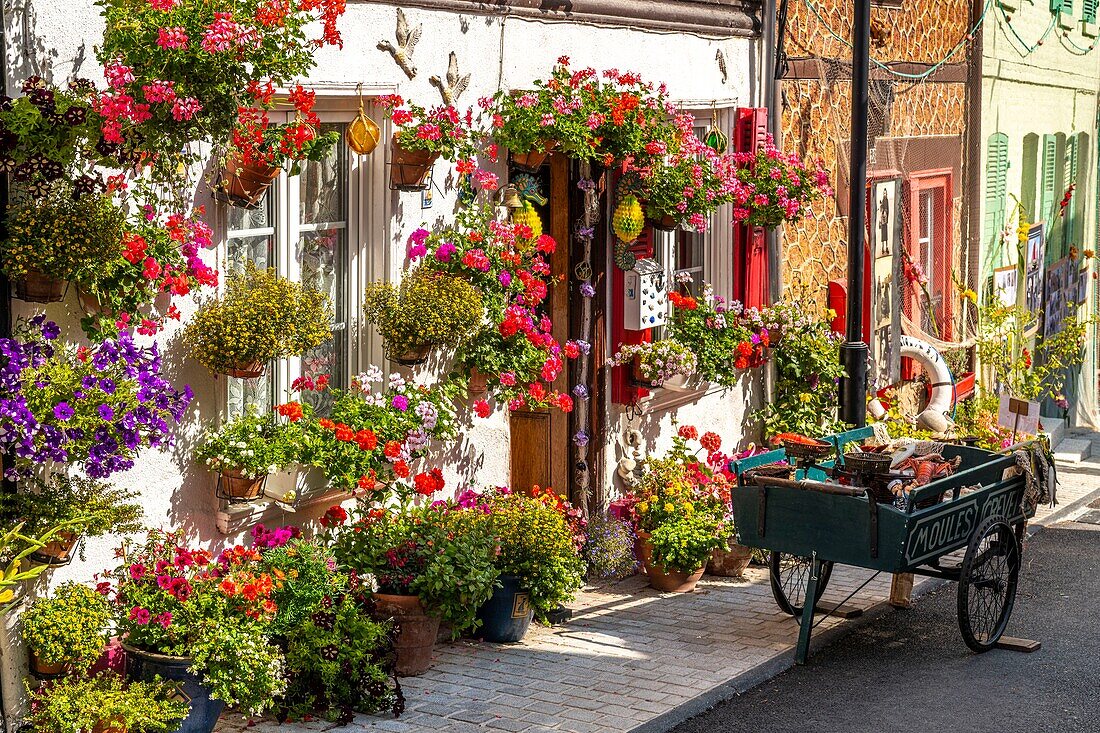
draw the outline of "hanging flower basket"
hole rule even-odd
[[[266,364],[259,361],[254,361],[244,364],[236,365],[226,369],[224,373],[228,376],[245,379],[257,378],[263,376],[266,371]]]
[[[391,187],[401,190],[424,190],[428,184],[427,179],[430,173],[432,166],[438,157],[439,153],[423,150],[408,150],[401,146],[396,136],[391,139],[391,158],[390,177]]]
[[[646,219],[652,228],[664,232],[673,232],[677,230],[679,226],[676,219],[669,215],[665,215],[657,219]]]
[[[235,469],[220,471],[216,494],[219,498],[233,503],[250,501],[259,498],[263,493],[268,476],[266,474],[258,477],[247,476],[242,471]]]
[[[42,680],[56,679],[66,675],[71,669],[71,665],[62,662],[54,663],[45,663],[38,654],[34,652],[30,652],[29,657],[29,668],[31,675],[37,679]]]
[[[632,363],[631,374],[631,381],[635,386],[647,389],[659,389],[664,386],[663,382],[645,377],[642,371],[641,364],[641,360],[639,356],[635,356]]]
[[[549,155],[553,151],[556,146],[556,142],[552,141],[544,141],[536,145],[530,150],[524,153],[511,152],[511,161],[513,166],[531,172],[536,172],[546,161]]]
[[[85,290],[78,286],[77,291],[78,302],[82,310],[89,315],[105,315],[110,313],[109,309],[105,308],[101,302],[98,296]]]
[[[28,270],[23,277],[15,282],[15,291],[16,297],[26,302],[43,303],[58,302],[62,300],[67,283],[65,281],[48,276],[37,270]]]
[[[255,209],[267,191],[278,177],[281,169],[261,164],[250,164],[242,162],[237,155],[229,155],[225,168],[214,194],[230,205],[246,209]]]
[[[391,360],[403,366],[417,366],[426,363],[431,349],[431,345],[424,345],[390,357]]]
[[[68,565],[75,555],[82,536],[72,532],[59,532],[54,540],[32,553],[29,558],[35,562],[52,567],[58,567]]]
[[[468,384],[468,392],[469,396],[473,397],[485,395],[488,391],[488,375],[474,367],[471,371]]]

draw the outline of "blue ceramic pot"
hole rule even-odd
[[[483,624],[477,633],[486,641],[502,643],[514,643],[520,641],[526,633],[533,618],[533,612],[527,591],[522,588],[519,577],[503,575],[499,579],[501,585],[484,605],[479,608],[477,616]]]
[[[181,683],[179,694],[190,704],[190,712],[176,733],[212,733],[225,706],[223,701],[211,699],[209,690],[203,683],[201,678],[189,670],[191,658],[171,656],[147,652],[123,645],[127,652],[127,675],[132,680],[151,681],[157,676],[164,680]]]

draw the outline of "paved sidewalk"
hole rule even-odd
[[[796,622],[778,610],[771,596],[765,568],[750,568],[743,580],[705,577],[694,594],[661,594],[647,587],[645,576],[636,576],[607,588],[586,590],[577,597],[572,620],[562,627],[533,627],[522,644],[500,645],[462,641],[437,645],[434,667],[423,676],[402,680],[409,707],[400,719],[360,716],[347,731],[482,733],[491,731],[592,733],[665,730],[722,699],[767,679],[790,665],[797,634]],[[1060,466],[1059,516],[1076,502],[1100,488],[1100,458],[1071,466]],[[837,566],[822,603],[839,602],[872,574],[868,571]],[[889,576],[879,576],[848,603],[866,610],[882,606],[889,589]],[[327,728],[322,722],[281,725],[259,720],[252,730],[264,733],[297,733]],[[223,733],[235,733],[248,723],[238,715],[226,715],[218,729]],[[814,634],[819,640],[830,629],[850,623],[829,617]],[[916,593],[936,582],[917,583]],[[1039,523],[1051,513],[1041,508]]]

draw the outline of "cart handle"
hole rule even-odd
[[[850,497],[862,497],[868,495],[868,490],[864,488],[854,488],[810,480],[794,480],[775,477],[757,476],[752,478],[756,485],[765,487],[772,486],[819,492]]]

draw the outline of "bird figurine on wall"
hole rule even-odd
[[[415,28],[410,29],[408,21],[402,9],[398,8],[397,13],[396,39],[398,44],[396,47],[387,40],[380,41],[376,46],[381,50],[388,52],[394,59],[398,66],[402,69],[409,79],[413,79],[418,71],[412,61],[413,52],[421,36],[422,30],[422,24],[418,24]]]
[[[429,81],[439,89],[444,105],[450,105],[457,101],[470,83],[471,74],[459,75],[459,71],[456,53],[452,51],[449,56],[448,69],[446,75],[446,86],[438,76],[430,76]]]

